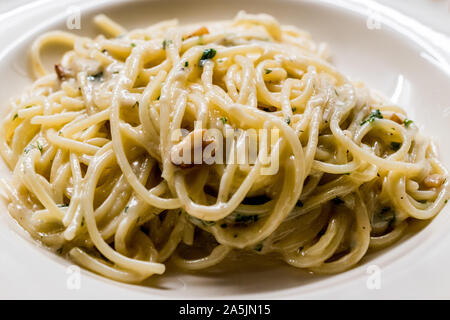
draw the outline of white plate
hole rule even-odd
[[[181,0],[165,1],[95,1],[47,1],[35,2],[0,16],[0,85],[1,114],[5,115],[8,98],[21,93],[24,87],[30,83],[27,53],[32,39],[46,30],[58,28],[65,29],[68,4],[76,4],[82,13],[82,30],[75,30],[76,34],[94,35],[95,31],[90,21],[94,13],[103,12],[130,28],[148,25],[163,19],[178,17],[182,23],[204,20],[232,18],[240,8],[252,12],[266,12],[275,16],[282,24],[293,24],[310,31],[316,41],[326,41],[330,45],[334,62],[340,70],[355,79],[361,80],[396,100],[422,128],[427,134],[438,137],[444,162],[450,169],[450,144],[446,143],[449,135],[450,105],[450,43],[448,38],[392,10],[369,1],[273,1],[265,0],[187,1]],[[448,232],[450,221],[450,210],[447,206],[426,228],[382,252],[364,259],[361,265],[345,273],[328,277],[317,277],[279,263],[261,260],[237,264],[228,269],[222,267],[209,272],[181,274],[169,271],[167,275],[151,280],[153,287],[128,285],[108,280],[87,271],[81,271],[81,285],[78,291],[67,285],[72,276],[69,262],[36,245],[8,215],[4,204],[0,204],[0,298],[116,298],[120,299],[217,298],[251,299],[348,298],[450,298],[450,236]],[[381,288],[374,290],[369,279],[380,275]],[[381,274],[368,274],[370,267],[377,266]],[[0,176],[8,175],[8,169],[1,163]]]

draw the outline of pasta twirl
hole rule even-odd
[[[419,134],[418,128],[403,110],[358,82],[351,82],[327,61],[327,47],[312,41],[308,33],[291,26],[282,26],[270,15],[240,12],[233,20],[181,26],[173,19],[144,28],[128,31],[102,14],[94,20],[105,34],[92,39],[57,31],[44,34],[32,45],[32,63],[37,79],[25,93],[11,102],[11,110],[3,123],[0,139],[2,156],[13,172],[12,179],[2,180],[9,199],[9,212],[34,238],[86,268],[115,280],[137,283],[154,274],[163,274],[167,260],[184,269],[197,270],[216,265],[232,253],[248,252],[279,257],[292,266],[320,273],[338,273],[355,266],[369,250],[388,246],[400,238],[411,221],[431,219],[443,208],[448,196],[447,170],[439,163],[436,147],[431,140]],[[47,71],[40,58],[42,46],[50,42],[73,46],[52,69]]]

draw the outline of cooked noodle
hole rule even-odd
[[[359,83],[351,82],[328,62],[327,46],[316,45],[306,32],[290,26],[281,26],[269,14],[252,15],[240,12],[234,20],[181,26],[173,19],[146,28],[128,31],[102,14],[94,19],[105,34],[92,39],[61,32],[49,32],[38,38],[32,46],[32,63],[37,79],[26,93],[11,102],[11,110],[3,122],[1,138],[1,154],[13,173],[12,178],[3,181],[9,200],[9,212],[33,237],[84,267],[110,278],[126,282],[139,282],[154,274],[162,274],[169,259],[182,269],[197,270],[218,264],[232,252],[251,252],[261,255],[279,256],[290,265],[320,273],[338,273],[355,266],[369,250],[389,246],[402,236],[411,221],[431,219],[443,208],[448,196],[447,170],[439,163],[436,148],[430,139],[422,136],[403,110]],[[204,133],[212,129],[229,138],[230,144],[223,163],[176,163],[173,158],[180,145],[196,135],[205,140]],[[53,71],[46,70],[41,60],[41,49],[48,43],[72,46]],[[267,142],[258,146],[254,163],[237,163],[230,160],[246,140],[250,129],[255,129],[254,141]],[[188,133],[173,139],[173,133],[180,129]],[[264,130],[275,130],[276,136],[264,135]],[[216,148],[220,139],[208,137]],[[276,171],[265,173],[276,162]]]

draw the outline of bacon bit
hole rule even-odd
[[[268,112],[273,112],[277,111],[277,108],[273,106],[258,105],[258,109]]]
[[[441,186],[444,182],[445,180],[443,176],[438,174],[433,174],[428,176],[423,180],[423,182],[424,186],[428,188],[435,188]]]
[[[403,124],[403,120],[395,113],[394,113],[387,119],[389,119],[399,124]]]
[[[59,80],[62,81],[64,81],[68,79],[69,78],[73,77],[72,72],[68,69],[64,68],[62,65],[58,64],[57,63],[54,67]]]
[[[180,142],[174,146],[172,148],[170,156],[172,164],[179,167],[183,169],[191,168],[195,166],[194,162],[195,158],[194,159],[195,154],[201,152],[202,160],[202,164],[206,164],[205,159],[203,159],[203,152],[205,148],[209,145],[215,141],[212,139],[208,139],[205,134],[207,129],[202,129],[200,130],[195,130],[190,133]],[[186,159],[183,158],[183,153],[184,149],[190,149],[191,152],[190,161],[184,162]],[[202,143],[200,146],[195,145],[195,138],[200,139],[197,135],[201,135],[201,139]],[[211,154],[214,155],[214,150]],[[180,161],[181,159],[181,163],[177,163]]]
[[[200,36],[205,34],[209,34],[209,30],[204,26],[198,29],[185,37],[184,36],[184,40],[197,36]]]

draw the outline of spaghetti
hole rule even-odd
[[[92,39],[57,31],[44,34],[32,45],[32,63],[37,79],[26,93],[11,101],[11,110],[3,123],[0,139],[2,156],[13,172],[12,178],[3,180],[9,203],[9,212],[34,238],[86,268],[115,280],[138,283],[152,275],[164,273],[166,260],[188,270],[198,270],[218,264],[232,252],[273,253],[291,265],[320,273],[338,273],[355,266],[369,250],[389,246],[402,236],[410,221],[431,219],[442,209],[448,196],[447,170],[439,162],[436,147],[431,140],[420,135],[414,122],[408,119],[405,112],[362,84],[351,82],[329,63],[326,45],[313,43],[308,33],[291,26],[282,26],[267,14],[252,15],[241,11],[234,20],[182,26],[175,20],[165,21],[146,28],[129,31],[101,14],[94,21],[106,34]],[[41,49],[48,43],[71,45],[73,49],[65,53],[54,72],[46,70],[41,60]],[[209,155],[224,161],[176,162],[173,158],[199,149],[201,153],[211,145],[216,149]],[[255,161],[231,162],[238,149],[250,140],[258,142]],[[220,143],[226,139],[229,150],[217,158]],[[200,145],[191,146],[188,141],[201,140]],[[275,137],[265,133],[277,129]],[[211,129],[223,138],[210,135]],[[276,162],[276,169],[265,173]]]

